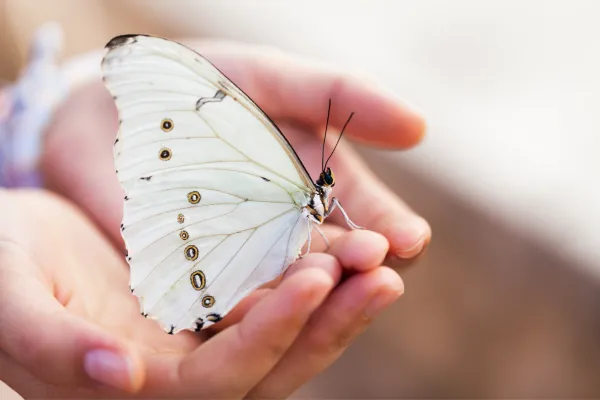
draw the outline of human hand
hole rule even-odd
[[[342,144],[330,162],[337,176],[335,194],[341,200],[352,219],[359,224],[383,234],[387,240],[371,232],[354,232],[342,234],[342,229],[329,226],[325,233],[333,240],[330,252],[336,256],[335,270],[343,269],[352,277],[336,287],[326,300],[304,314],[310,316],[293,343],[251,392],[255,396],[285,396],[334,361],[351,341],[370,321],[373,314],[364,310],[370,299],[381,298],[380,307],[384,307],[398,295],[402,284],[398,276],[380,265],[389,246],[390,254],[409,259],[417,255],[429,241],[430,231],[426,222],[415,214],[370,172],[348,146]],[[323,131],[328,98],[333,100],[331,127],[339,128],[351,111],[358,111],[347,132],[347,136],[362,142],[388,148],[404,148],[416,144],[423,134],[424,124],[421,118],[391,98],[379,94],[377,90],[334,72],[319,69],[272,52],[218,44],[205,44],[197,47],[257,102],[280,126],[313,176],[320,164],[321,146],[318,134]],[[123,196],[113,169],[112,146],[117,128],[116,111],[113,100],[99,83],[74,94],[61,110],[48,133],[42,167],[49,187],[74,201],[106,232],[117,247],[123,248],[119,230]],[[267,292],[259,290],[216,326],[221,330],[228,326],[238,326],[257,312],[251,306]],[[314,254],[291,267],[292,271],[303,266],[312,259],[324,255]],[[317,259],[314,264],[326,269],[329,261]],[[164,334],[155,324],[147,328],[158,331],[157,341]],[[341,222],[338,214],[334,214],[327,221]],[[319,251],[319,240],[315,235],[316,245],[312,251]],[[338,283],[335,273],[330,273],[334,285]],[[284,284],[277,292],[290,289]],[[218,372],[229,376],[223,368]]]
[[[276,289],[262,288],[248,297],[211,331],[198,334],[190,332],[168,335],[155,323],[140,316],[138,301],[128,290],[128,274],[123,257],[80,210],[61,198],[44,191],[5,191],[0,192],[0,290],[3,295],[0,310],[0,378],[25,398],[123,398],[133,394],[145,398],[284,398],[333,361],[376,314],[396,299],[402,293],[402,282],[394,272],[380,265],[388,249],[388,244],[384,237],[374,232],[329,230],[332,243],[327,254],[312,254],[293,264]],[[340,283],[343,270],[348,277]]]
[[[318,176],[321,160],[321,135],[324,130],[328,99],[333,99],[330,131],[341,128],[351,111],[357,112],[347,130],[346,137],[361,143],[391,149],[408,148],[418,143],[424,134],[425,125],[422,117],[394,98],[380,92],[378,88],[367,82],[290,57],[269,49],[217,42],[200,42],[192,46],[200,51],[249,95],[280,127],[297,152],[312,176]],[[98,83],[74,94],[59,112],[48,132],[42,168],[45,174],[47,186],[71,199],[84,209],[118,246],[122,246],[119,228],[122,215],[122,192],[114,172],[112,146],[117,132],[117,113],[113,100],[102,84]],[[411,259],[417,256],[429,242],[431,234],[428,224],[386,187],[343,141],[329,163],[336,175],[335,195],[341,202],[353,221],[360,225],[384,235],[390,243],[390,255],[403,259]],[[327,221],[344,224],[340,214],[336,212]]]

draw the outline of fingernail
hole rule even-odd
[[[399,258],[404,259],[409,259],[414,257],[418,255],[422,250],[426,239],[422,237],[416,241],[412,246],[404,248],[397,249],[396,254]]]
[[[375,296],[367,305],[364,310],[364,315],[368,318],[374,318],[378,314],[384,309],[390,305],[396,300],[397,300],[401,293],[397,293],[388,291],[387,292],[381,293]]]
[[[132,386],[133,374],[132,362],[129,358],[111,351],[102,349],[92,350],[86,353],[84,359],[84,368],[89,377],[96,381],[106,385],[121,389],[127,389]]]

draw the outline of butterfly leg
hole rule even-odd
[[[329,248],[330,244],[328,240],[323,231],[319,228],[318,224],[314,226],[314,227],[321,236],[325,242],[326,248],[327,249]]]
[[[308,232],[307,249],[305,253],[303,254],[299,254],[299,257],[297,258],[301,259],[305,256],[310,253],[310,249],[312,240],[311,229],[311,223],[310,219],[307,219],[307,222],[309,226]]]
[[[319,227],[318,225],[321,225],[318,223],[314,225],[314,227],[321,236],[325,242],[326,248],[327,249],[329,248],[330,244],[327,238],[324,233]],[[310,251],[311,244],[312,240],[311,232],[312,224],[309,228],[308,238],[307,251],[303,254],[300,255],[299,258],[302,258],[307,255]],[[311,223],[310,218],[309,220],[308,219],[310,225]]]
[[[304,254],[300,254],[298,258],[302,258],[311,252],[310,251],[312,240],[312,228],[314,227],[324,240],[327,249],[329,246],[329,242],[327,238],[323,232],[319,227],[322,223],[322,221],[307,213],[307,222],[309,226],[308,233],[307,250]],[[311,225],[314,221],[315,225]]]
[[[332,200],[331,205],[325,217],[327,217],[332,213],[335,208],[339,208],[343,215],[346,222],[350,228],[355,229],[363,229],[365,228],[357,225],[352,221],[351,221],[349,217],[338,200],[334,197]]]
[[[312,240],[312,235],[311,233],[312,229],[312,225],[311,218],[310,214],[306,214],[308,227],[308,231],[307,248],[306,252],[303,254],[299,254],[299,259],[303,258],[305,256],[310,253],[310,251]]]

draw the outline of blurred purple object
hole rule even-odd
[[[68,85],[56,62],[56,58],[62,47],[62,32],[59,26],[53,23],[43,25],[36,33],[30,51],[28,65],[15,83],[0,89],[0,186],[9,187],[32,187],[41,186],[42,181],[38,163],[42,152],[43,134],[55,109],[66,96],[68,92]]]

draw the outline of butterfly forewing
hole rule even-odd
[[[127,259],[131,267],[131,288],[140,299],[143,314],[158,320],[166,331],[173,333],[183,329],[201,329],[219,320],[246,295],[260,285],[277,277],[296,257],[307,237],[310,227],[303,210],[315,192],[315,186],[292,148],[274,124],[245,94],[203,57],[186,47],[164,39],[138,35],[118,37],[109,42],[102,65],[105,84],[115,99],[119,115],[120,125],[114,151],[117,174],[125,193],[125,200],[122,232],[128,251]]]

